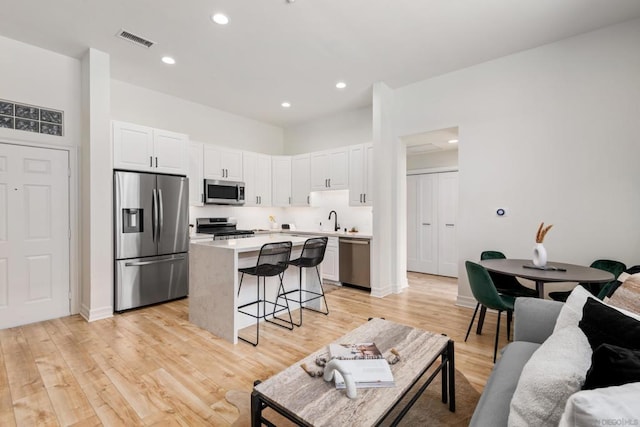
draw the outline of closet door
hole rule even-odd
[[[458,172],[438,173],[438,272],[439,275],[458,277],[457,225],[458,199]]]
[[[407,176],[407,270],[431,274],[458,277],[457,240],[456,228],[458,199],[458,172],[452,172]]]
[[[420,272],[431,274],[439,274],[438,267],[438,217],[437,213],[438,187],[437,174],[420,175],[418,191],[419,191],[418,218],[418,228],[417,233],[419,241],[418,249],[419,253],[418,267]]]
[[[418,225],[418,211],[417,207],[418,203],[418,191],[419,175],[411,175],[407,177],[407,269],[410,271],[418,271],[418,242],[419,240],[417,235]]]

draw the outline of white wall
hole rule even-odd
[[[292,155],[299,154],[372,141],[372,107],[366,107],[321,118],[295,126],[284,129],[284,153]]]
[[[268,154],[283,154],[283,132],[282,128],[246,118],[155,91],[112,79],[111,84],[111,109],[112,119],[144,125],[176,132],[185,133],[193,140],[199,141]]]
[[[640,154],[640,110],[638,104],[640,97],[640,20],[635,20],[420,82],[395,90],[395,131],[398,136],[455,126],[460,129],[459,148],[460,192],[458,239],[460,271],[464,272],[464,260],[476,260],[483,249],[498,249],[511,257],[531,258],[536,228],[541,221],[555,225],[544,241],[551,260],[587,264],[598,258],[618,259],[630,265],[639,264],[640,242],[637,231],[640,224],[640,179],[636,168]],[[461,274],[459,282],[459,301],[468,303],[470,294],[466,274]],[[509,216],[499,219],[493,214],[497,206],[510,207]]]
[[[408,155],[406,160],[407,164],[407,170],[425,169],[447,167],[458,167],[458,150],[446,150],[436,152],[414,155]]]
[[[15,130],[0,128],[0,135],[3,139],[45,144],[65,146],[78,146],[80,139],[80,96],[81,86],[80,82],[81,68],[79,60],[0,36],[0,73],[2,80],[0,87],[0,98],[12,101],[34,105],[64,111],[64,135],[60,137]]]
[[[102,319],[113,315],[113,299],[114,269],[113,258],[112,149],[110,127],[110,59],[108,54],[90,48],[82,58],[82,177],[81,181],[82,201],[82,299],[80,314],[90,321]]]

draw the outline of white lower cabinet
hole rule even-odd
[[[339,242],[337,237],[329,237],[325,254],[324,259],[322,265],[322,275],[324,279],[336,282],[340,281],[339,280]]]
[[[407,176],[407,270],[412,271],[454,277],[458,277],[457,250],[457,234],[456,230],[458,195],[458,172],[453,172]]]

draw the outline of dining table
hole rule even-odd
[[[548,262],[544,268],[534,266],[531,260],[523,259],[487,259],[478,262],[489,271],[522,278],[534,281],[539,298],[544,298],[544,283],[557,282],[605,283],[616,279],[612,273],[602,270],[590,267],[566,263],[556,262]]]

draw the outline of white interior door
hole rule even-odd
[[[70,314],[69,247],[69,161],[67,151],[22,146],[0,143],[0,329],[63,316]]]
[[[438,267],[438,261],[437,198],[438,197],[437,174],[420,175],[418,187],[419,196],[418,211],[418,233],[419,238],[418,255],[418,271],[431,274],[439,274]]]
[[[457,225],[458,197],[458,172],[438,173],[438,214],[439,220],[438,241],[438,270],[440,275],[458,277]]]
[[[417,233],[418,227],[418,211],[417,207],[418,201],[418,191],[419,175],[411,175],[407,177],[407,269],[410,271],[418,271],[418,241],[419,241]]]

